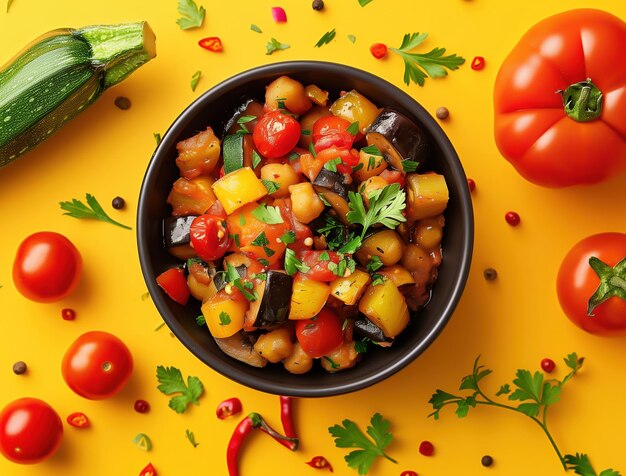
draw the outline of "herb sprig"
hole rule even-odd
[[[193,0],[179,0],[178,5],[178,12],[182,15],[176,22],[182,30],[184,30],[201,27],[204,20],[206,11],[201,5],[199,8]]]
[[[369,207],[366,212],[363,200],[360,193],[350,192],[348,194],[350,211],[346,215],[347,219],[353,224],[360,224],[363,228],[360,238],[363,240],[368,229],[373,225],[380,224],[392,229],[407,219],[401,214],[406,206],[406,196],[405,191],[401,189],[399,184],[394,183],[372,193],[369,197]]]
[[[270,55],[277,51],[282,50],[284,50],[290,48],[289,44],[282,43],[276,39],[275,38],[271,38],[271,39],[266,45],[266,55]]]
[[[336,32],[334,28],[333,29],[325,33],[320,39],[314,46],[319,48],[320,47],[331,42],[335,37],[336,36]]]
[[[448,73],[446,69],[455,70],[459,68],[465,61],[464,57],[460,57],[455,54],[444,56],[446,52],[446,48],[435,48],[426,54],[411,53],[411,51],[425,41],[428,36],[428,33],[415,33],[411,34],[407,33],[404,37],[400,48],[391,48],[389,49],[402,57],[405,63],[404,82],[408,85],[412,81],[420,86],[424,85],[427,76],[432,78],[445,77]]]
[[[478,364],[480,356],[475,360],[471,375],[463,376],[459,390],[472,391],[469,395],[459,396],[437,389],[429,401],[434,410],[430,415],[436,420],[440,417],[440,410],[449,405],[456,405],[455,413],[460,418],[466,417],[471,409],[479,405],[497,407],[524,414],[540,426],[550,442],[560,461],[564,470],[571,470],[582,476],[598,476],[592,467],[586,454],[567,454],[563,456],[549,430],[547,423],[547,413],[550,406],[558,402],[564,385],[576,375],[583,365],[584,359],[578,357],[576,353],[571,353],[563,360],[570,371],[562,380],[554,379],[546,380],[541,372],[532,373],[528,370],[518,369],[512,386],[507,383],[501,386],[496,396],[507,395],[510,402],[521,402],[515,406],[503,403],[487,396],[478,384],[493,371]],[[620,476],[619,472],[610,469],[600,472],[599,476]]]
[[[167,395],[171,395],[176,393],[180,393],[169,400],[169,407],[178,413],[184,413],[190,403],[199,405],[199,397],[203,394],[204,388],[202,382],[196,377],[192,376],[188,376],[186,384],[183,378],[180,370],[174,367],[157,366],[157,370],[158,390]]]
[[[131,230],[131,228],[116,221],[109,217],[98,202],[94,196],[90,194],[86,194],[87,206],[81,200],[73,199],[71,202],[65,201],[60,202],[60,208],[68,213],[62,214],[80,219],[95,219],[115,225],[125,229]]]

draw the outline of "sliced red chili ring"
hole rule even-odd
[[[140,472],[139,476],[157,476],[157,473],[155,469],[151,463],[150,463]]]
[[[219,52],[223,51],[223,48],[221,40],[219,37],[207,37],[199,40],[198,45],[203,48],[209,51],[214,52]]]
[[[74,320],[76,316],[76,312],[72,309],[68,308],[64,308],[61,312],[62,319],[68,321]]]
[[[238,398],[234,397],[229,399],[225,400],[219,404],[216,410],[216,414],[218,418],[222,420],[235,415],[239,414],[242,410],[242,406],[241,402]]]
[[[327,467],[332,474],[333,470],[333,469],[331,465],[326,459],[325,457],[321,456],[315,456],[309,461],[305,463],[315,469],[326,469]]]
[[[416,472],[411,470],[406,470],[408,471],[403,471],[400,476],[418,476],[418,472],[417,474]]]
[[[67,418],[67,423],[73,427],[78,428],[86,428],[90,426],[90,422],[88,418],[84,413],[80,412],[76,412],[71,414]]]
[[[484,57],[478,56],[477,56],[472,60],[471,67],[474,70],[481,70],[483,69],[485,65],[485,61]]]
[[[382,43],[377,43],[375,44],[374,44],[370,47],[370,51],[373,56],[378,59],[380,59],[384,58],[387,54],[388,49],[386,45]]]

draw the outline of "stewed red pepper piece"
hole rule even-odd
[[[241,402],[238,398],[235,397],[225,400],[219,404],[216,410],[216,416],[222,420],[235,415],[239,414],[242,410],[242,406]]]
[[[171,268],[160,274],[156,279],[157,283],[165,292],[168,296],[176,302],[182,305],[186,305],[190,295],[190,292],[187,283],[184,271],[180,268]]]

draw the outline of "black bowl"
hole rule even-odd
[[[434,341],[450,318],[462,294],[470,267],[473,241],[473,217],[471,201],[463,168],[449,139],[429,113],[413,99],[395,86],[367,72],[343,65],[316,61],[295,61],[266,65],[239,74],[210,89],[190,105],[174,122],[155,151],[144,178],[138,205],[137,232],[139,255],[143,274],[154,303],[170,329],[189,350],[207,365],[236,382],[269,393],[307,397],[331,396],[359,390],[387,378],[410,363]],[[450,193],[443,243],[444,256],[430,302],[409,325],[389,349],[374,348],[352,369],[332,374],[322,369],[315,369],[305,375],[291,375],[280,365],[269,365],[261,369],[248,366],[222,353],[207,330],[196,325],[195,318],[199,313],[199,304],[194,300],[184,307],[170,300],[157,285],[155,279],[164,270],[180,263],[165,251],[162,238],[162,219],[171,213],[166,201],[172,183],[180,176],[175,162],[177,141],[187,138],[210,125],[215,127],[222,123],[226,115],[240,104],[245,97],[262,97],[266,85],[280,75],[288,75],[306,84],[315,84],[337,97],[341,90],[356,89],[380,107],[387,106],[399,110],[423,127],[430,139],[433,156],[428,168],[443,174],[446,178]]]

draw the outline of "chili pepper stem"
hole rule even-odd
[[[589,77],[587,80],[572,84],[564,91],[556,91],[562,94],[564,110],[569,117],[577,122],[587,122],[595,120],[601,116],[603,99],[603,94],[592,81]]]
[[[252,422],[253,428],[259,428],[266,433],[274,438],[278,442],[292,451],[296,451],[298,447],[299,443],[299,439],[285,436],[277,432],[272,428],[268,425],[261,415],[257,413],[251,413],[248,417]]]

